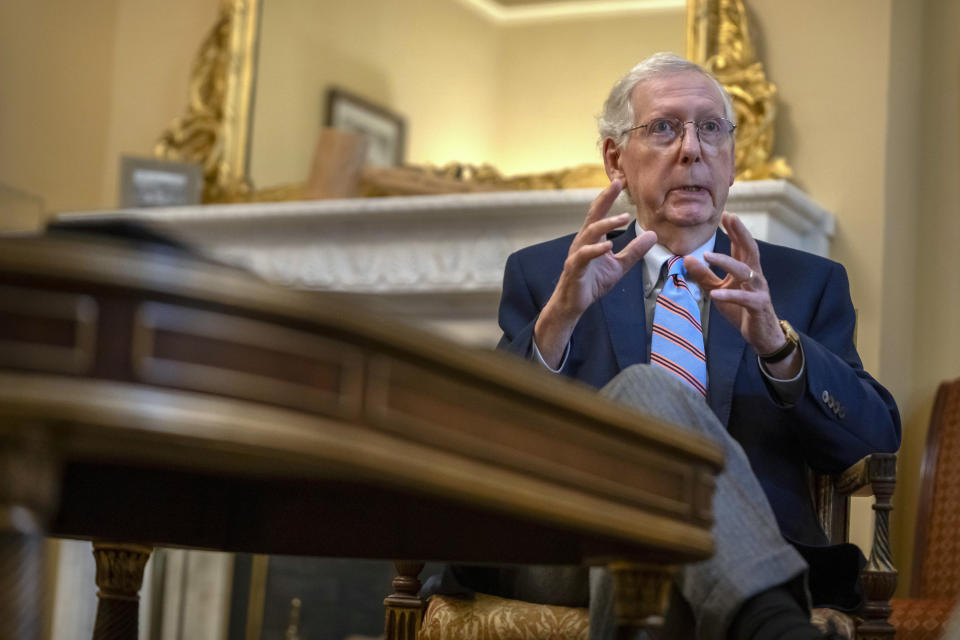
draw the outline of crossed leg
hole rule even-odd
[[[797,612],[809,605],[804,579],[807,566],[795,549],[784,541],[765,495],[740,445],[731,437],[701,396],[665,371],[643,364],[626,368],[601,390],[601,394],[638,412],[704,435],[721,445],[725,456],[725,468],[717,478],[713,503],[715,555],[708,560],[686,566],[679,570],[664,631],[663,640],[725,640],[734,617],[745,603],[758,594],[789,583]],[[474,590],[535,603],[569,606],[590,606],[590,640],[610,640],[615,637],[612,580],[606,570],[559,567],[514,567],[498,569],[490,567],[448,567],[444,574],[429,580],[423,593],[462,595]]]
[[[782,539],[772,510],[742,448],[729,434],[703,399],[686,385],[661,369],[647,365],[635,365],[624,370],[600,391],[603,395],[647,416],[654,417],[707,436],[722,447],[725,457],[725,468],[717,478],[713,507],[715,520],[712,532],[716,546],[716,554],[704,562],[687,565],[679,571],[665,635],[706,640],[724,639],[733,618],[745,601],[763,591],[790,582],[804,573],[806,565],[796,550]],[[590,624],[592,640],[613,638],[612,586],[609,574],[600,567],[590,571]]]

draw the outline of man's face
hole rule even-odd
[[[611,139],[605,142],[604,158],[610,178],[623,177],[626,188],[637,206],[638,220],[643,229],[657,231],[660,243],[676,251],[689,252],[707,240],[718,227],[729,189],[734,179],[734,148],[731,134],[729,143],[715,147],[700,144],[694,124],[686,124],[682,138],[665,147],[657,147],[646,140],[646,128],[630,132],[625,148],[619,150]],[[685,122],[725,116],[723,102],[714,85],[696,71],[646,79],[635,87],[632,97],[636,125],[644,124],[656,118],[675,118]]]

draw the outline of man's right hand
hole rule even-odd
[[[601,192],[591,205],[583,225],[573,240],[556,288],[538,318],[534,330],[534,339],[544,361],[552,368],[559,368],[566,346],[579,319],[589,306],[608,292],[646,253],[657,241],[656,233],[646,230],[615,255],[612,251],[612,242],[606,239],[607,233],[627,223],[630,219],[630,213],[605,218],[623,187],[622,181],[617,179]]]

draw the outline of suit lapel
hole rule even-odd
[[[708,386],[707,401],[722,423],[726,426],[730,415],[735,378],[746,344],[738,328],[730,324],[717,309],[715,305],[711,304],[706,349],[708,376]],[[730,240],[723,232],[718,230],[715,248],[715,252],[730,255]],[[711,267],[720,279],[726,276],[725,272],[717,267]]]
[[[646,362],[646,341],[645,312],[643,290],[643,261],[641,260],[623,276],[613,289],[599,300],[619,369],[622,370],[633,364]],[[613,239],[612,252],[617,253],[636,237],[635,224],[630,224],[625,231]]]

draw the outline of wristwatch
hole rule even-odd
[[[758,354],[761,361],[766,364],[772,364],[783,360],[791,354],[799,346],[799,335],[793,327],[785,320],[779,320],[779,323],[786,339],[786,343],[781,347],[773,352],[768,354]]]

